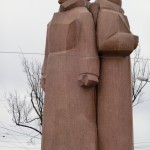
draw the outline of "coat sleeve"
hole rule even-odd
[[[80,62],[80,74],[92,74],[98,76],[99,76],[99,72],[100,68],[99,67],[100,65],[99,58],[96,46],[96,41],[95,28],[94,21],[92,15],[89,11],[85,11],[87,12],[82,13],[79,18],[80,25],[79,40],[79,44]]]

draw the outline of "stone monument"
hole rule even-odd
[[[98,122],[98,150],[133,150],[133,134],[132,117],[131,84],[130,58],[129,56],[132,52],[137,46],[138,42],[138,37],[133,35],[130,30],[128,20],[124,13],[123,9],[121,7],[121,0],[96,0],[96,3],[99,4],[99,10],[97,16],[96,28],[97,34],[97,44],[99,53],[101,58],[101,62],[100,79],[98,91],[98,103],[97,107],[98,111],[97,110]]]
[[[99,59],[97,50],[96,46],[95,29],[94,23],[92,15],[85,6],[85,0],[60,0],[60,12],[55,13],[51,21],[48,25],[47,37],[46,44],[45,57],[42,72],[43,77],[42,80],[42,85],[45,92],[44,115],[43,123],[42,150],[97,150],[97,136],[96,113],[96,89],[95,85],[98,83],[99,73]]]
[[[128,21],[121,6],[121,0],[97,0],[93,3],[90,3],[89,0],[59,0],[60,6],[59,12],[55,13],[51,21],[48,25],[44,63],[43,63],[41,84],[45,92],[44,115],[43,121],[42,150],[133,150],[132,108],[131,95],[131,83],[130,60],[130,55],[137,46],[139,38],[131,33]]]

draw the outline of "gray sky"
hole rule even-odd
[[[47,24],[52,17],[53,13],[57,11],[58,7],[57,0],[18,0],[0,0],[0,51],[16,51],[20,52],[20,51],[32,53],[44,53],[45,41]],[[19,132],[22,132],[20,128],[15,128],[12,126],[11,119],[6,109],[7,108],[7,104],[4,98],[4,93],[16,89],[23,93],[26,91],[26,81],[21,64],[21,55],[15,54],[4,54],[0,53],[0,103],[1,101],[0,110],[0,127],[10,128]],[[140,37],[140,44],[142,55],[146,58],[150,58],[150,46],[149,42],[150,32],[149,26],[150,27],[150,0],[123,0],[123,7],[127,16],[128,16],[132,32]],[[140,148],[141,145],[147,146],[150,150],[150,143],[138,143],[141,142],[150,142],[150,102],[145,102],[139,105],[134,108],[134,134],[137,150],[144,150],[144,148]],[[19,137],[19,135],[9,131],[10,134],[3,138],[4,133],[8,133],[5,129],[0,128],[0,149],[7,150],[11,150],[7,147],[21,147],[15,149],[19,150],[28,149],[28,147],[31,149],[40,147],[38,144],[33,146],[25,143],[27,140],[26,136]],[[40,60],[42,62],[44,56],[40,55],[26,55],[27,58]],[[143,96],[144,100],[150,100],[150,96],[148,91],[150,90],[150,86],[147,87]],[[38,139],[34,142],[39,143],[41,142]],[[8,141],[10,142],[1,142],[2,141]]]

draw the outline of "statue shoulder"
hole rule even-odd
[[[83,7],[77,7],[72,10],[77,13],[83,15],[81,14],[90,13],[88,9],[89,8]]]
[[[78,7],[76,10],[76,11],[78,14],[79,19],[81,16],[81,18],[85,16],[90,16],[91,18],[92,14],[88,8],[86,7]]]

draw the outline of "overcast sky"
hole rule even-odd
[[[0,52],[17,52],[44,53],[45,42],[47,23],[51,20],[53,13],[57,11],[58,7],[57,0],[0,0]],[[9,150],[13,147],[19,147],[13,149],[21,150],[26,149],[39,148],[40,139],[35,140],[35,145],[26,144],[27,139],[26,136],[20,136],[12,131],[8,131],[2,128],[7,128],[21,132],[21,129],[12,127],[11,118],[6,110],[7,104],[4,98],[4,93],[16,89],[23,93],[26,89],[26,81],[21,64],[21,55],[15,54],[8,54],[0,53],[0,113],[0,149]],[[132,32],[140,37],[140,44],[142,55],[146,58],[150,58],[150,44],[149,40],[150,36],[150,0],[123,0],[123,7],[127,16],[128,16]],[[134,108],[134,134],[136,146],[136,150],[146,150],[150,149],[150,106],[150,102],[146,102],[135,107]],[[26,55],[27,58],[32,59],[36,59],[42,62],[43,60],[43,55]],[[150,100],[150,96],[148,91],[150,90],[148,85],[143,96],[143,100]],[[149,143],[138,143],[140,142],[149,142]]]

